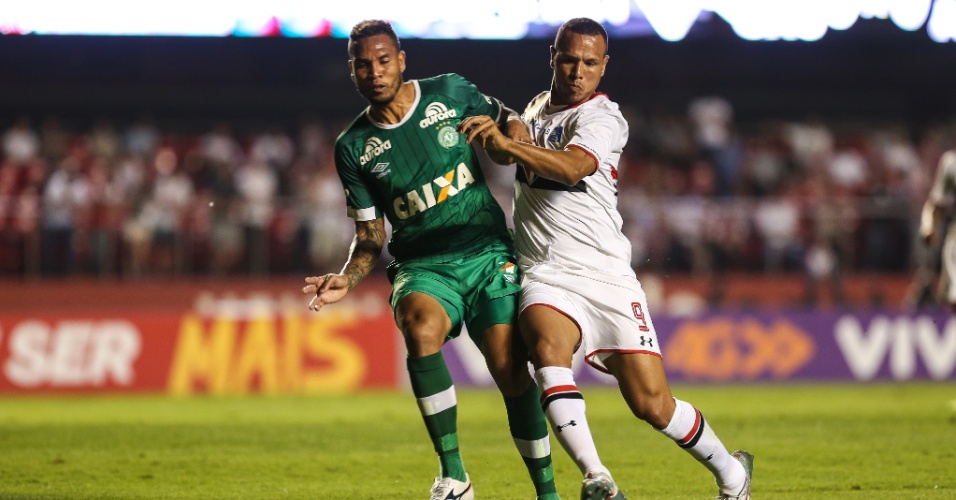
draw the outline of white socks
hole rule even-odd
[[[714,474],[718,487],[725,493],[738,491],[746,479],[746,472],[741,464],[731,456],[699,411],[691,404],[675,398],[676,408],[667,427],[661,430],[662,433],[672,439],[706,467]]]
[[[590,472],[604,472],[610,474],[607,468],[601,463],[586,419],[584,398],[575,384],[572,369],[560,367],[545,367],[535,371],[535,377],[541,392],[541,403],[555,436],[584,475]],[[746,480],[746,472],[741,464],[732,457],[698,410],[690,404],[675,398],[676,407],[669,423],[661,432],[673,440],[713,473],[718,487],[724,493],[732,493],[740,490]]]
[[[555,436],[584,475],[590,472],[610,472],[600,461],[588,424],[585,413],[585,402],[575,383],[572,370],[568,368],[558,367],[544,367],[534,373],[541,392],[541,404],[552,427]]]

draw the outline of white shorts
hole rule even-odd
[[[586,362],[600,371],[608,372],[603,360],[615,353],[640,353],[661,356],[660,348],[655,329],[648,310],[646,296],[638,280],[632,277],[605,275],[583,270],[572,270],[549,264],[540,264],[523,271],[520,312],[532,305],[544,305],[562,313],[578,325]]]

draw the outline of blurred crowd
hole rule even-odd
[[[22,116],[0,126],[0,276],[44,276],[265,275],[337,271],[343,263],[354,231],[345,213],[343,193],[334,168],[332,144],[346,121],[306,119],[294,124],[232,127],[226,122],[188,127],[156,124],[148,115],[125,123],[107,118],[79,126],[51,117]],[[657,113],[625,108],[632,135],[622,158],[619,199],[636,269],[719,276],[723,272],[803,272],[810,280],[839,286],[839,274],[849,271],[909,272],[928,258],[914,236],[919,213],[941,152],[956,145],[956,123],[941,123],[916,130],[899,123],[866,123],[817,119],[737,123],[731,104],[720,97],[702,97],[690,103],[685,113]],[[491,166],[486,171],[495,195],[509,211],[514,169]]]
[[[46,118],[37,124],[24,115],[3,132],[0,162],[0,275],[52,276],[73,275],[127,276],[176,275],[263,275],[302,272],[343,262],[354,229],[345,215],[344,197],[332,162],[330,124],[306,120],[292,132],[271,126],[240,133],[221,122],[199,132],[159,127],[148,115],[124,126],[105,118],[80,129],[65,126],[56,118]]]

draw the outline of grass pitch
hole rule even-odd
[[[354,395],[276,398],[60,397],[0,397],[0,499],[425,499],[438,466],[412,396],[407,393],[364,393]],[[758,499],[956,499],[956,410],[950,406],[956,397],[956,383],[907,384],[675,386],[674,395],[698,405],[729,449],[744,447],[755,454],[754,497]],[[632,417],[615,389],[585,387],[589,419],[601,455],[630,499],[705,499],[717,493],[709,473],[668,439]],[[533,489],[508,434],[503,403],[495,391],[459,391],[460,444],[479,499],[533,499]],[[579,472],[552,438],[558,490],[566,500],[578,498]]]

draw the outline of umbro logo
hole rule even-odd
[[[376,178],[379,179],[390,173],[390,170],[388,169],[389,163],[385,162],[386,163],[379,163],[374,166],[371,171],[374,174],[376,174]]]

